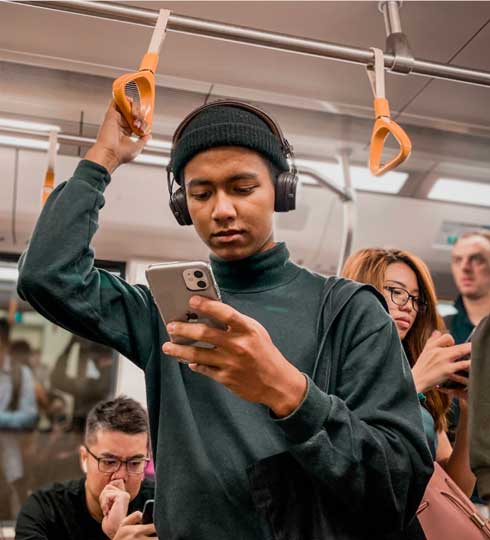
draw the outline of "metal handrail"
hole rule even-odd
[[[170,14],[167,29],[171,31],[248,44],[256,46],[348,62],[365,65],[372,65],[374,58],[372,50],[305,38],[279,33],[253,29],[248,27],[215,22],[192,17]],[[134,7],[108,2],[94,2],[87,0],[51,1],[7,0],[12,3],[40,8],[85,15],[154,27],[158,16],[158,11]],[[414,60],[412,74],[490,87],[490,72],[451,65],[421,59]],[[395,55],[384,53],[384,67],[390,70],[395,60]]]
[[[343,206],[343,224],[341,246],[337,270],[338,275],[342,267],[350,253],[352,248],[355,216],[355,190],[352,189],[350,178],[349,160],[349,153],[341,153],[339,159],[343,170],[344,186],[339,185],[329,178],[315,170],[305,166],[297,166],[298,173],[307,175],[311,177],[317,182],[319,186],[327,189],[338,196]],[[70,135],[58,132],[56,136],[58,143],[79,146],[91,146],[96,142],[96,138],[74,135]],[[6,133],[25,136],[39,140],[44,140],[49,136],[49,132],[31,130],[27,129],[17,128],[1,127],[0,133]],[[170,156],[170,150],[161,148],[145,148],[145,154],[149,153],[153,153],[167,157]]]

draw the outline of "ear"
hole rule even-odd
[[[86,475],[87,471],[87,464],[88,454],[85,448],[86,447],[80,446],[79,453],[80,461],[80,465],[82,470]]]

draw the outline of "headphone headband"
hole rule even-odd
[[[286,212],[295,208],[296,186],[298,182],[297,170],[295,164],[293,148],[285,138],[279,126],[270,115],[257,107],[240,101],[225,99],[200,106],[187,115],[178,126],[173,135],[170,160],[167,166],[167,184],[170,198],[169,203],[172,212],[180,225],[192,225],[192,220],[187,206],[185,188],[181,186],[174,192],[174,184],[176,180],[173,173],[173,161],[174,151],[180,140],[184,131],[192,120],[203,111],[218,106],[228,106],[242,109],[255,115],[264,121],[278,141],[283,155],[289,166],[289,171],[280,173],[275,188],[275,211]]]
[[[175,131],[172,140],[172,149],[175,148],[181,137],[183,132],[191,121],[203,111],[218,106],[229,106],[242,109],[251,112],[263,120],[267,125],[273,134],[276,136],[280,143],[282,151],[286,158],[293,156],[292,147],[284,136],[278,124],[274,121],[272,117],[259,108],[244,102],[228,99],[223,100],[218,100],[201,106],[194,110],[184,118]]]

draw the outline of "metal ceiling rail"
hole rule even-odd
[[[314,179],[320,187],[325,188],[334,193],[339,199],[343,208],[343,222],[341,240],[341,247],[337,267],[337,273],[340,274],[340,271],[351,252],[352,248],[355,220],[355,209],[356,205],[355,190],[351,187],[349,158],[350,152],[340,152],[339,160],[343,170],[344,186],[339,185],[329,178],[321,174],[317,171],[308,167],[302,166],[297,166],[298,173],[307,175]],[[96,142],[96,138],[64,134],[58,131],[57,136],[58,143],[79,146],[91,146]],[[24,136],[38,140],[45,140],[49,136],[49,132],[43,132],[27,129],[3,127],[0,130],[0,135],[6,133]],[[149,155],[156,153],[157,155],[170,156],[169,150],[158,148],[145,148],[144,154]],[[141,161],[140,165],[148,165]]]
[[[306,166],[296,166],[299,173],[309,176],[315,180],[319,185],[328,189],[340,198],[341,202],[353,201],[353,196],[350,187],[346,189],[315,170]],[[63,144],[79,146],[91,146],[96,142],[96,138],[74,135],[70,135],[60,132],[56,135],[58,143]],[[41,140],[46,140],[50,132],[43,132],[18,128],[0,127],[0,134],[5,133],[12,135],[17,135],[26,136],[30,139]],[[167,157],[170,156],[170,151],[164,148],[152,147],[145,147],[144,153],[156,154]]]
[[[372,50],[298,37],[285,34],[258,30],[247,27],[215,22],[181,15],[171,14],[166,28],[171,31],[242,43],[278,50],[366,65],[373,64],[374,58]],[[95,2],[87,0],[51,1],[7,0],[12,3],[65,12],[69,12],[154,27],[158,15],[157,11],[123,5],[119,3],[103,2]],[[412,73],[419,75],[490,87],[490,72],[419,59],[414,61]],[[396,60],[393,54],[384,53],[384,64],[386,69],[390,69]]]
[[[346,189],[321,174],[315,170],[304,166],[297,166],[298,172],[309,176],[315,180],[319,185],[328,189],[338,196],[342,202],[351,201],[353,197],[350,189]],[[46,131],[39,131],[14,127],[0,127],[0,134],[7,133],[10,135],[15,135],[32,139],[45,141],[50,133]],[[58,143],[77,146],[90,146],[97,142],[95,138],[83,136],[65,134],[58,131],[57,138]],[[144,150],[144,154],[155,154],[167,157],[171,155],[169,149],[147,146]]]

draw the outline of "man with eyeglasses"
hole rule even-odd
[[[81,467],[85,474],[83,478],[55,484],[37,491],[30,495],[19,513],[16,526],[16,540],[56,540],[62,538],[66,540],[101,540],[109,538],[113,540],[144,540],[152,537],[155,531],[154,524],[141,525],[141,514],[145,501],[154,497],[154,487],[151,481],[144,480],[144,471],[148,460],[149,439],[147,415],[141,405],[129,398],[122,396],[98,404],[90,411],[86,422],[84,443],[80,448]]]

